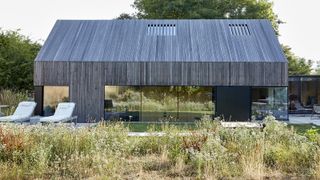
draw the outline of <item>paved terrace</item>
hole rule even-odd
[[[296,114],[292,115],[289,115],[289,119],[288,124],[311,124],[315,125],[320,126],[320,117],[319,115],[315,115],[311,117],[311,114]]]
[[[283,121],[289,124],[312,124],[318,126],[320,126],[320,117],[319,115],[315,116],[311,116],[311,114],[297,114],[293,115],[289,115],[289,121]],[[258,122],[222,122],[223,127],[228,127],[232,128],[237,127],[259,128],[261,128],[262,127],[260,123]],[[151,132],[153,133],[145,132],[129,132],[128,136],[141,136],[139,137],[148,136],[162,136],[166,133],[160,132]],[[72,128],[76,128],[93,127],[97,125],[99,123],[78,123],[75,125],[72,123],[65,123]],[[185,133],[181,133],[181,136],[186,136],[190,135],[190,133],[186,132]],[[21,123],[24,125],[30,125],[30,123]],[[37,122],[36,124],[32,124],[35,125],[39,125]]]
[[[311,117],[311,114],[296,114],[292,115],[293,114],[289,115],[289,121],[283,121],[289,124],[311,124],[315,125],[320,126],[320,115],[315,115]],[[80,127],[87,127],[94,126],[98,123],[78,123],[77,126]],[[239,126],[241,126],[245,124],[249,124],[248,125],[244,125],[250,127],[255,127],[257,126],[253,124],[248,122],[238,122]],[[226,124],[226,126],[229,126],[229,124]]]

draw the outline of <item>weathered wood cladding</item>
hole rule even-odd
[[[287,86],[288,82],[287,76],[287,63],[268,63],[265,62],[261,63],[230,63],[230,77],[229,75],[230,82],[230,86],[247,86],[245,85],[252,86]]]
[[[99,63],[70,63],[70,85],[69,83],[70,91],[70,101],[75,102],[76,104],[75,113],[78,117],[79,122],[85,122],[89,120],[99,120],[103,117],[104,107],[104,84],[103,80],[104,72],[103,66]]]
[[[212,63],[208,62],[63,62],[35,61],[35,69],[34,82],[36,86],[43,85],[68,85],[72,83],[80,83],[80,81],[86,81],[93,84],[97,82],[107,85],[187,85],[210,86],[287,86],[287,63],[277,62],[216,62]]]
[[[136,85],[140,86],[151,85],[174,85],[181,86],[185,85],[208,86],[287,86],[287,63],[274,62],[270,63],[266,62],[257,63],[247,62],[236,63],[218,62],[211,63],[207,62],[196,62],[192,63],[188,62],[118,62],[62,62],[36,61],[35,65],[34,82],[35,86],[41,86],[52,85],[57,86],[61,85],[69,86],[70,92],[70,101],[75,102],[76,106],[74,114],[78,116],[78,122],[85,122],[91,119],[99,120],[103,118],[104,110],[104,85]]]
[[[46,62],[44,63],[35,61],[34,66],[34,85],[37,86],[44,85],[42,84],[56,86],[69,85],[70,79],[69,81],[70,75],[70,66],[69,68],[70,63],[62,62]]]
[[[38,61],[68,61],[97,62],[101,61],[124,62],[178,62],[267,62],[287,62],[271,24],[268,20],[258,19],[226,19],[196,20],[192,19],[186,20],[178,20],[172,19],[170,20],[58,20],[55,24],[53,28],[36,59]],[[169,24],[174,24],[176,29],[175,36],[148,35],[148,24],[164,25]],[[230,25],[245,25],[250,30],[250,34],[242,34],[242,28],[236,28],[238,33],[234,34],[230,28]]]

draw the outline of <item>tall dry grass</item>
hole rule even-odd
[[[3,108],[2,111],[5,115],[9,115],[12,114],[19,103],[19,102],[24,101],[28,99],[28,93],[26,92],[16,92],[11,90],[5,89],[0,90],[0,105],[6,105],[10,106],[7,108]]]
[[[0,124],[0,179],[29,179],[33,178],[48,179],[81,179],[85,178],[100,179],[169,179],[173,178],[224,179],[238,178],[242,179],[285,178],[312,178],[316,179],[320,177],[320,136],[309,131],[304,135],[300,135],[293,129],[286,127],[286,124],[276,121],[271,116],[265,119],[266,126],[263,130],[259,129],[238,128],[234,129],[223,128],[217,119],[212,121],[207,115],[197,125],[197,129],[187,136],[181,136],[181,130],[171,124],[165,124],[162,129],[167,133],[163,136],[137,137],[127,137],[128,130],[121,122],[113,123],[101,123],[96,127],[75,129],[66,125],[30,126],[24,126],[12,124]]]

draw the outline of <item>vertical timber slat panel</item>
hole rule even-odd
[[[43,62],[35,61],[34,64],[34,85],[37,86],[42,85],[43,83],[43,79],[44,75],[43,70]]]
[[[71,72],[70,95],[70,100],[76,104],[75,114],[78,115],[78,122],[98,121],[103,118],[104,98],[104,74],[105,70],[101,63],[94,63],[90,62],[82,63],[76,63],[72,62],[71,65]]]
[[[85,122],[89,117],[98,120],[103,117],[104,105],[104,85],[165,85],[169,86],[174,85],[178,85],[221,86],[287,86],[288,82],[287,73],[288,63],[274,62],[236,62],[232,63],[228,62],[142,62],[80,62],[44,61],[40,62],[36,61],[34,65],[35,69],[34,74],[34,84],[38,86],[58,85],[65,85],[70,87],[70,100],[76,103],[75,115],[79,117],[79,122]]]

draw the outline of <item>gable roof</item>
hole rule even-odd
[[[55,24],[52,30],[36,58],[36,61],[108,61],[131,62],[141,61],[146,62],[152,61],[213,62],[287,62],[271,24],[268,20],[58,20]]]

